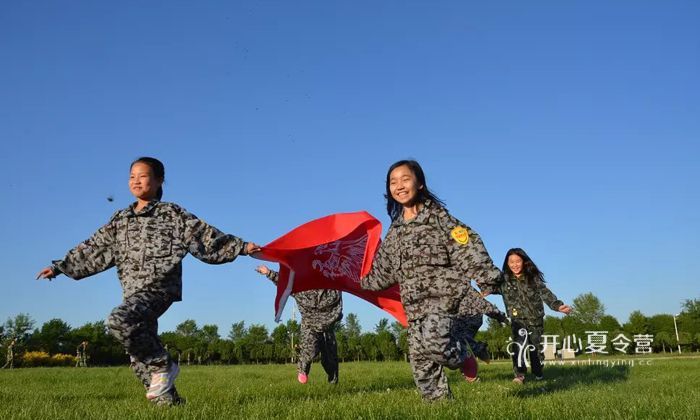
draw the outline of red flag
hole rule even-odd
[[[407,326],[407,319],[400,299],[399,286],[395,285],[386,290],[377,292],[364,290],[360,286],[360,279],[370,271],[374,255],[379,246],[381,233],[381,223],[367,212],[333,214],[304,224],[266,245],[255,257],[279,263],[280,269],[275,302],[276,321],[279,321],[286,301],[290,294],[313,289],[334,289],[351,293],[379,307],[394,316],[402,325]]]

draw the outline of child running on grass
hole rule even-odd
[[[497,283],[502,273],[493,263],[479,235],[448,213],[443,204],[428,188],[423,170],[415,160],[402,160],[391,165],[386,176],[386,190],[387,210],[392,223],[373,261],[370,273],[360,280],[362,288],[370,290],[383,290],[397,283],[408,320],[409,356],[415,382],[424,400],[429,402],[452,397],[443,367],[454,369],[461,368],[465,378],[476,378],[476,359],[467,341],[469,326],[467,320],[474,315],[491,312],[495,308],[471,287],[469,279],[475,279],[481,288]]]
[[[136,200],[132,205],[115,213],[109,221],[88,239],[69,251],[65,257],[40,271],[36,279],[51,279],[62,273],[77,280],[99,273],[115,266],[123,289],[123,302],[113,310],[107,319],[107,325],[111,332],[124,346],[131,359],[131,367],[146,387],[146,397],[157,405],[172,405],[182,402],[173,383],[180,370],[163,346],[158,336],[158,319],[171,305],[182,298],[182,259],[189,253],[206,263],[217,264],[231,262],[239,255],[248,255],[260,249],[256,244],[219,231],[177,205],[161,201],[165,174],[164,165],[156,158],[142,157],[133,162],[130,167],[129,188]]]
[[[297,367],[297,379],[302,384],[307,383],[308,377],[313,359],[320,353],[321,357],[321,363],[327,375],[328,382],[332,384],[338,384],[338,365],[337,346],[335,332],[335,327],[342,318],[342,294],[339,290],[327,289],[314,289],[293,294],[302,316],[300,350]],[[263,265],[256,267],[257,272],[265,276],[277,285],[278,273]]]
[[[520,384],[524,383],[527,369],[525,362],[526,350],[529,355],[532,372],[537,380],[543,380],[543,368],[540,356],[543,352],[541,340],[544,329],[544,313],[543,300],[552,310],[567,314],[571,313],[571,308],[556,297],[545,284],[544,275],[522,248],[512,248],[507,252],[503,265],[503,273],[498,288],[492,289],[494,293],[502,295],[506,309],[511,319],[512,339],[517,345],[512,357],[514,374],[513,382]]]

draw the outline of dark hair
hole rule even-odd
[[[508,265],[508,257],[514,254],[520,257],[523,261],[523,273],[527,281],[538,279],[544,282],[544,275],[535,264],[523,249],[519,248],[512,248],[507,251],[502,268],[503,273],[509,276],[513,276],[513,272]]]
[[[426,181],[424,173],[419,163],[414,160],[401,160],[390,166],[386,176],[386,190],[385,197],[387,201],[387,212],[392,221],[397,220],[402,214],[402,205],[395,200],[393,198],[390,191],[390,175],[393,170],[401,166],[407,166],[415,176],[419,187],[424,187],[417,190],[416,201],[421,202],[429,199],[445,208],[445,203],[429,190]]]
[[[138,163],[142,163],[148,165],[151,169],[155,177],[160,180],[164,182],[165,175],[165,171],[164,166],[162,162],[155,158],[149,157],[139,157],[138,159],[134,160],[131,164],[130,168],[132,168],[134,164]],[[162,185],[158,190],[156,196],[157,200],[161,200],[163,193]]]

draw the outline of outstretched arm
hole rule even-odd
[[[51,279],[61,273],[77,280],[93,275],[106,270],[114,266],[114,251],[115,233],[112,219],[109,223],[102,227],[88,239],[69,251],[63,259],[53,261],[52,265],[41,270],[37,275],[37,279]]]
[[[184,223],[184,241],[192,255],[204,262],[212,264],[220,264],[230,262],[240,255],[248,255],[260,250],[259,246],[251,242],[246,242],[236,236],[222,233],[222,232],[186,211],[182,213],[182,223]]]

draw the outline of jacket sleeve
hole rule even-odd
[[[480,289],[482,292],[486,292],[490,294],[498,295],[502,294],[502,287],[505,280],[505,276],[501,271],[501,275],[498,278],[496,282],[491,284],[486,284],[480,285]],[[479,284],[478,280],[476,284]]]
[[[480,237],[476,232],[449,214],[442,208],[437,215],[447,246],[452,264],[464,273],[466,278],[475,280],[481,290],[491,293],[497,293],[502,272],[495,266]]]
[[[371,270],[366,276],[361,279],[360,284],[363,289],[377,291],[386,289],[398,282],[396,274],[398,268],[395,263],[394,259],[396,252],[392,238],[393,233],[391,227],[385,239],[381,244],[373,260]]]
[[[239,255],[244,253],[245,243],[242,239],[230,234],[225,234],[214,227],[199,219],[189,212],[184,211],[180,214],[184,225],[183,234],[183,241],[187,247],[189,252],[198,259],[209,264],[221,264],[233,261]]]
[[[265,276],[270,280],[271,280],[276,286],[278,282],[279,273],[273,270],[269,270],[268,274]]]
[[[110,221],[96,232],[88,239],[78,245],[67,253],[65,257],[61,260],[56,260],[52,261],[53,267],[57,274],[62,273],[71,278],[77,280],[99,273],[108,269],[115,265],[115,258],[114,247],[116,235],[114,224],[115,214]]]
[[[537,287],[539,291],[540,296],[545,303],[554,311],[558,311],[558,308],[563,305],[563,301],[559,300],[555,294],[549,289],[541,279],[536,280]]]

